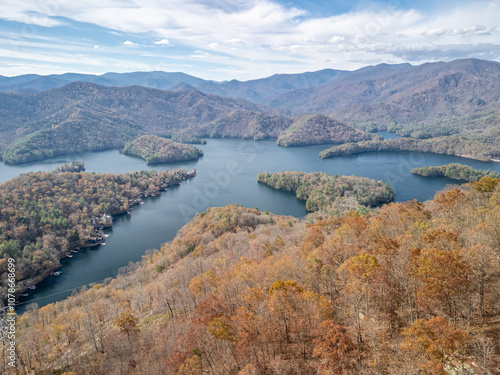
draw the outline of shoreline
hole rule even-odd
[[[45,271],[39,275],[32,277],[27,280],[25,285],[16,292],[16,303],[20,296],[28,290],[34,290],[39,283],[44,280],[53,275],[54,272],[58,271],[61,267],[61,265],[58,266]],[[105,244],[106,237],[101,229],[110,228],[114,225],[114,219],[113,224],[100,227],[99,232],[100,232],[99,241],[94,243],[78,246],[68,249],[66,253],[58,259],[60,260],[71,257],[80,250],[84,248],[94,248]],[[133,206],[144,204],[143,198],[153,197],[157,195],[152,195],[146,192],[141,192],[140,199],[136,200],[130,207],[129,211],[125,210],[111,214],[113,219],[120,215],[131,214]],[[196,170],[186,171],[186,178],[181,181],[186,181],[196,176]],[[158,191],[159,194],[168,190],[167,187],[172,186],[179,185],[180,183],[176,184],[168,185]],[[24,280],[17,283],[20,285]]]

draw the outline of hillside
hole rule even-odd
[[[433,201],[396,203],[384,206],[379,213],[366,216],[353,213],[340,218],[325,217],[319,222],[269,214],[237,206],[214,208],[202,213],[178,232],[178,236],[159,251],[145,256],[142,262],[122,270],[117,278],[104,284],[97,284],[66,300],[37,309],[18,318],[17,365],[20,373],[135,374],[254,374],[259,375],[308,374],[445,374],[465,368],[476,374],[495,374],[500,366],[499,328],[500,254],[498,249],[500,181],[486,178],[477,183],[437,195]]]
[[[457,133],[470,138],[477,137],[499,147],[500,137],[497,125],[500,120],[500,62],[471,59],[448,62],[428,63],[416,67],[408,64],[392,65],[383,64],[351,72],[322,85],[288,92],[263,102],[272,106],[286,108],[297,114],[314,113],[324,113],[350,125],[359,126],[373,124],[382,129],[390,127],[394,129],[412,127],[416,132],[423,126],[427,127],[427,134],[447,135]],[[445,133],[439,131],[444,128]]]
[[[352,176],[332,175],[321,172],[310,173],[290,171],[289,172],[271,173],[266,172],[258,174],[258,181],[277,189],[291,191],[295,192],[298,198],[306,201],[306,209],[311,212],[320,212],[333,214],[337,214],[356,209],[361,210],[371,207],[380,206],[394,201],[395,194],[390,185],[382,181],[378,181],[364,177]]]
[[[97,150],[113,147],[120,147],[138,136],[146,134],[169,137],[180,130],[190,128],[201,131],[201,136],[260,137],[277,137],[280,131],[287,128],[280,123],[287,123],[288,119],[279,115],[283,112],[254,104],[241,99],[227,98],[205,94],[197,91],[170,92],[136,86],[130,87],[106,87],[88,83],[77,82],[63,87],[33,95],[0,94],[0,140],[0,149],[6,162],[11,163],[20,163],[76,151]],[[220,121],[225,125],[221,127],[216,121]]]
[[[126,155],[131,155],[138,156],[146,160],[147,164],[163,163],[192,160],[196,160],[203,155],[203,151],[193,146],[187,145],[163,138],[155,136],[145,135],[125,144],[123,151]]]
[[[120,147],[141,135],[153,135],[200,143],[204,137],[230,137],[252,139],[279,139],[279,144],[286,146],[343,142],[373,139],[373,136],[357,132],[347,126],[365,130],[388,129],[402,135],[423,139],[454,135],[500,148],[500,63],[473,59],[431,63],[416,66],[407,64],[370,66],[351,72],[328,70],[300,74],[280,75],[244,82],[232,81],[219,83],[203,81],[180,73],[151,73],[107,74],[105,84],[133,85],[140,84],[173,88],[173,92],[138,86],[116,87],[102,86],[87,82],[74,82],[62,87],[30,95],[0,94],[0,152],[7,163],[22,163],[75,151],[98,150],[113,147]],[[246,97],[278,108],[273,108],[239,99],[202,93],[199,89],[220,94]],[[18,85],[41,77],[22,76],[11,78]],[[291,112],[298,114],[316,114],[311,117],[290,117]],[[67,74],[65,80],[77,79],[79,75]],[[316,113],[322,113],[335,119],[328,120]],[[0,77],[0,83],[8,81],[7,77]],[[97,76],[84,76],[90,81]]]
[[[344,124],[324,115],[319,114],[315,115],[302,116],[294,119],[294,121],[288,129],[284,131],[279,135],[277,143],[281,146],[300,146],[322,144],[328,144],[352,142],[356,142],[375,138],[375,136],[356,129],[350,126]]]
[[[104,108],[95,107],[91,108],[80,103],[70,105],[63,110],[21,127],[22,132],[29,134],[19,137],[3,154],[3,159],[6,163],[17,164],[39,160],[54,156],[75,152],[86,151],[95,151],[105,149],[122,147],[125,142],[134,138],[143,132],[141,125],[123,115],[111,112]],[[31,134],[29,130],[35,130]]]

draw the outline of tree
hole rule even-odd
[[[416,252],[411,262],[411,273],[418,279],[419,283],[417,295],[417,303],[425,311],[431,313],[443,313],[447,312],[449,317],[455,320],[457,319],[460,306],[466,301],[466,295],[469,291],[470,277],[472,273],[470,267],[460,253],[456,250],[449,251],[432,248]]]
[[[316,331],[316,339],[314,339],[314,347],[313,356],[319,359],[317,366],[321,374],[342,374],[347,370],[355,367],[355,346],[343,326],[338,324],[332,320],[326,320],[321,323]]]
[[[467,332],[458,328],[454,328],[443,316],[438,316],[427,320],[417,319],[410,328],[404,331],[403,335],[406,339],[402,347],[405,351],[410,352],[412,357],[420,363],[419,367],[425,374],[434,375],[447,375],[445,367],[455,368],[458,364],[462,364],[467,361],[466,352],[469,336]]]
[[[139,329],[138,330],[137,324],[139,320],[137,319],[139,318],[134,317],[130,311],[126,311],[121,314],[119,318],[115,321],[115,325],[119,330],[122,333],[126,333],[129,339],[132,334],[137,333]]]

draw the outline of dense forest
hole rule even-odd
[[[278,136],[277,144],[281,146],[299,146],[321,144],[328,144],[354,142],[371,139],[376,137],[372,135],[349,126],[324,115],[319,114],[315,115],[309,115],[296,118],[290,127]]]
[[[145,135],[125,144],[123,151],[127,155],[131,155],[138,156],[146,160],[147,164],[174,162],[181,161],[196,160],[203,155],[203,151],[193,146],[180,143],[167,139],[150,135]]]
[[[478,182],[438,194],[433,201],[396,203],[383,206],[379,212],[365,215],[352,211],[342,217],[325,216],[319,222],[269,214],[237,206],[213,208],[201,214],[179,231],[177,237],[158,251],[145,256],[142,262],[130,267],[108,284],[98,284],[64,301],[33,310],[19,318],[17,353],[19,373],[134,374],[386,374],[390,375],[413,374],[443,375],[452,374],[498,374],[500,367],[500,251],[500,180],[485,177]]]
[[[482,177],[500,178],[500,174],[493,171],[478,170],[470,166],[457,163],[451,163],[451,164],[440,166],[419,167],[413,169],[412,173],[428,177],[447,177],[453,179],[471,182],[480,180]]]
[[[291,191],[295,192],[298,198],[306,201],[306,209],[311,212],[324,212],[332,214],[337,214],[356,209],[361,210],[371,207],[377,206],[394,201],[395,193],[389,184],[364,177],[353,176],[333,175],[321,172],[310,173],[290,171],[288,172],[272,173],[266,172],[258,175],[258,181],[278,189]]]
[[[498,158],[500,155],[500,150],[492,146],[489,146],[480,142],[467,140],[456,136],[445,136],[429,139],[423,139],[403,138],[383,140],[362,141],[355,143],[349,143],[327,149],[320,153],[320,158],[328,158],[369,152],[388,151],[430,152],[432,153],[454,155],[477,160],[489,161],[493,158]]]
[[[99,227],[110,222],[111,217],[107,216],[130,211],[133,204],[139,203],[144,195],[154,195],[172,185],[190,177],[189,173],[179,170],[170,172],[166,171],[146,171],[123,174],[107,174],[56,172],[27,173],[0,185],[0,269],[3,273],[8,258],[16,259],[17,285],[20,292],[48,275],[60,265],[59,260],[67,254],[70,250],[99,244],[102,239]],[[0,283],[0,291],[4,292],[6,280],[2,279]]]

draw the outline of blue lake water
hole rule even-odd
[[[257,182],[257,174],[264,171],[275,172],[292,170],[309,172],[321,171],[333,174],[357,175],[386,181],[394,187],[397,202],[415,199],[423,201],[431,198],[448,184],[457,184],[457,181],[444,178],[427,178],[411,174],[414,167],[440,165],[456,162],[469,165],[479,169],[489,169],[500,172],[500,163],[489,163],[452,156],[421,153],[389,152],[371,153],[322,160],[317,155],[328,146],[316,146],[285,148],[277,146],[274,141],[247,141],[231,139],[210,139],[206,145],[199,146],[206,154],[197,161],[149,166],[141,159],[123,155],[117,150],[80,153],[19,166],[7,166],[0,163],[0,182],[6,181],[23,173],[42,170],[49,171],[64,163],[74,160],[81,160],[85,162],[87,172],[99,172],[120,173],[150,169],[158,170],[180,168],[191,169],[196,168],[197,176],[174,187],[156,197],[147,198],[144,205],[134,206],[132,214],[116,216],[114,226],[105,232],[109,235],[104,246],[82,249],[71,258],[62,259],[62,273],[59,277],[52,276],[38,284],[36,290],[28,290],[29,296],[20,301],[19,312],[29,303],[36,302],[40,306],[65,298],[71,294],[73,289],[117,275],[118,269],[140,259],[148,249],[157,249],[175,237],[176,232],[198,213],[212,207],[234,204],[299,217],[306,215],[305,204],[297,199],[293,193],[279,191]]]

